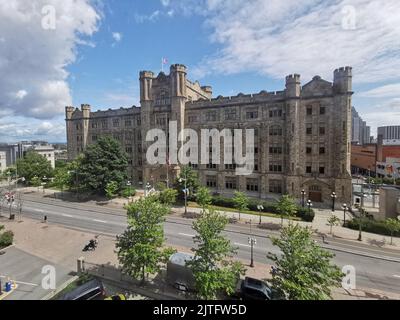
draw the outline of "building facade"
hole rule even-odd
[[[400,140],[400,126],[386,126],[382,127],[378,127],[378,136],[382,136],[382,139],[385,140]]]
[[[74,159],[90,144],[95,142],[100,136],[109,135],[118,140],[128,155],[129,163],[129,174],[132,180],[143,184],[175,179],[180,169],[178,165],[150,165],[146,158],[146,151],[152,143],[144,141],[150,129],[162,129],[167,133],[169,121],[176,121],[178,132],[187,127],[198,132],[203,129],[254,129],[255,135],[254,155],[255,163],[252,174],[245,176],[238,176],[235,172],[236,164],[212,163],[207,164],[193,163],[189,164],[199,173],[201,182],[216,192],[228,195],[237,190],[247,192],[251,197],[276,199],[283,194],[289,194],[299,199],[303,188],[312,201],[330,203],[332,191],[337,193],[339,203],[351,203],[351,169],[350,165],[352,129],[352,68],[348,67],[335,70],[333,83],[324,80],[317,76],[302,87],[299,74],[287,76],[285,89],[277,92],[262,92],[255,94],[239,94],[233,97],[222,97],[212,98],[212,88],[187,80],[187,71],[185,65],[172,65],[169,76],[163,73],[156,75],[149,71],[140,72],[140,90],[141,106],[114,110],[92,112],[90,105],[82,105],[80,109],[66,106],[66,122],[69,159]],[[210,143],[210,156],[217,145]],[[222,138],[220,150],[224,150]],[[221,159],[225,156],[221,152]]]
[[[362,119],[354,107],[352,109],[352,143],[354,144],[363,145],[371,143],[371,130],[369,126],[367,126],[366,122]]]

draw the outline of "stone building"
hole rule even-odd
[[[336,191],[338,204],[351,202],[351,187],[350,160],[352,115],[352,67],[347,67],[334,70],[334,83],[323,80],[318,75],[302,87],[299,74],[286,76],[286,86],[284,90],[276,92],[263,91],[256,94],[238,94],[237,96],[212,98],[212,88],[187,80],[187,71],[185,65],[172,65],[168,76],[162,72],[157,75],[148,71],[140,72],[140,88],[141,106],[124,109],[92,112],[90,105],[82,105],[80,109],[66,106],[67,137],[69,158],[73,159],[90,144],[95,142],[101,135],[109,135],[120,141],[129,158],[129,174],[135,183],[155,183],[159,181],[172,180],[179,173],[179,165],[170,165],[168,171],[166,165],[149,165],[145,157],[147,149],[151,143],[145,142],[146,134],[150,129],[159,128],[167,131],[169,121],[177,121],[178,130],[188,127],[197,131],[204,129],[255,129],[255,143],[254,150],[255,162],[253,174],[246,176],[238,176],[235,172],[235,164],[200,164],[192,163],[191,166],[198,171],[201,182],[216,192],[229,195],[238,190],[247,192],[249,196],[261,198],[277,198],[282,194],[289,194],[299,198],[303,189],[307,192],[306,197],[315,202],[331,203],[331,193]],[[216,145],[209,145],[211,155]]]

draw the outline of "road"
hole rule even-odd
[[[46,214],[49,223],[55,224],[79,230],[85,230],[96,233],[112,236],[123,233],[127,225],[125,210],[105,208],[100,206],[77,203],[65,202],[56,199],[36,197],[32,195],[24,195],[23,217],[41,220]],[[374,247],[341,240],[329,240],[329,244],[318,241],[335,254],[334,263],[341,267],[347,265],[355,266],[356,271],[357,287],[371,288],[400,294],[400,256],[399,251]],[[167,244],[190,248],[194,245],[193,240],[194,232],[192,228],[192,220],[170,216],[165,223],[165,235]],[[248,241],[250,230],[250,225],[229,225],[224,233],[237,248],[237,257],[244,260],[250,260],[250,248]],[[272,263],[266,257],[268,252],[279,254],[279,250],[273,246],[269,238],[270,234],[277,236],[277,233],[258,229],[253,226],[252,233],[257,240],[257,244],[254,250],[254,258],[256,262],[265,263]]]

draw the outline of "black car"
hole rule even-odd
[[[95,279],[88,282],[68,293],[63,297],[59,300],[103,300],[106,296],[105,289],[101,281]]]
[[[278,294],[278,292],[272,288],[266,283],[260,280],[248,277],[244,278],[246,279],[240,281],[239,285],[240,289],[240,298],[244,300],[280,300],[284,299],[283,295]]]

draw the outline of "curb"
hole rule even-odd
[[[62,284],[55,290],[48,294],[39,300],[49,300],[51,299],[58,294],[63,290],[69,285],[75,281],[79,279],[79,277],[77,276],[73,276],[73,277]]]
[[[11,248],[16,246],[15,242],[14,244],[11,245],[2,249],[0,249],[0,253],[2,251],[5,251]]]

